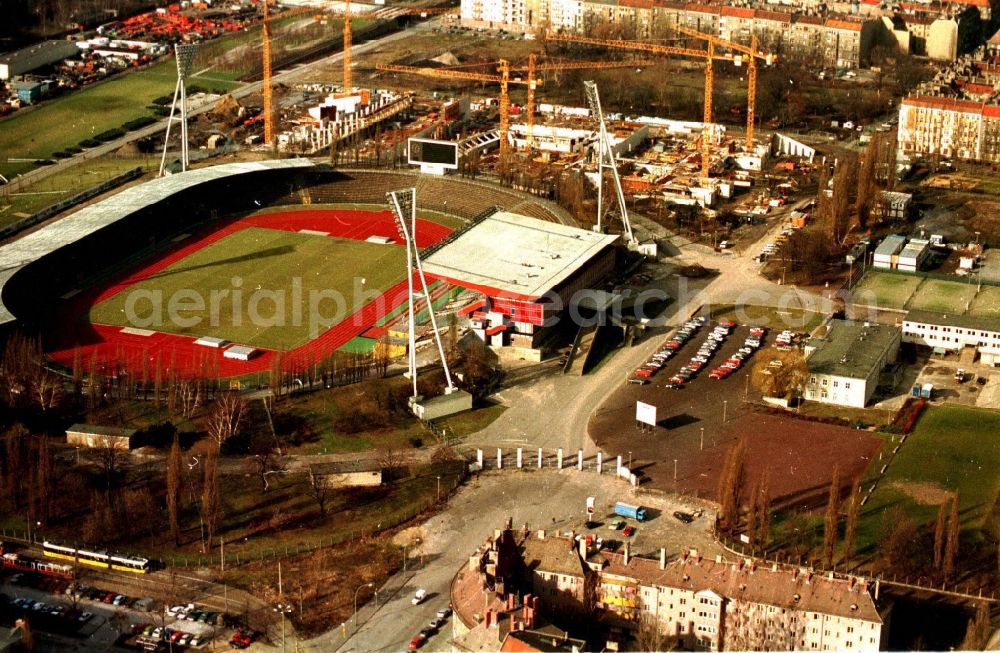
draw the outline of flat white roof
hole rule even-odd
[[[562,283],[598,253],[617,239],[618,235],[607,235],[507,212],[497,212],[460,234],[453,240],[431,254],[422,264],[427,273],[447,278],[461,284],[490,288],[502,294],[535,299]]]

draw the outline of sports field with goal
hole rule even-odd
[[[93,323],[145,329],[193,337],[214,337],[262,348],[287,351],[311,341],[333,324],[341,322],[405,278],[405,249],[397,245],[383,245],[331,236],[247,226],[187,254],[163,268],[145,274],[140,271],[136,279],[91,307],[89,318]]]
[[[959,315],[966,313],[970,306],[974,307],[979,304],[977,296],[977,284],[966,281],[937,279],[915,275],[869,269],[854,291],[854,303],[885,309],[910,310],[922,310]],[[982,292],[991,295],[998,289],[983,285]]]

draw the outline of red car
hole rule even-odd
[[[422,634],[418,634],[413,637],[410,642],[408,646],[408,651],[414,651],[420,648],[426,641],[426,637]]]
[[[634,372],[634,376],[645,378],[650,378],[653,374],[652,370],[645,368],[639,368]]]
[[[627,526],[623,531],[623,535],[626,537],[631,537],[635,532],[635,528],[631,526]]]
[[[736,326],[736,323],[732,321],[728,320],[720,320],[718,323],[719,326],[722,326],[728,328],[732,328]]]
[[[717,380],[723,379],[727,377],[734,371],[730,368],[717,368],[710,373],[709,378]]]

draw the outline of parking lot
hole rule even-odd
[[[813,494],[822,494],[835,467],[839,466],[843,479],[861,473],[882,443],[868,432],[771,413],[758,408],[760,397],[748,380],[754,357],[724,379],[712,379],[708,372],[740,349],[751,331],[745,326],[737,326],[700,372],[675,390],[668,379],[689,363],[711,331],[707,324],[644,385],[621,383],[590,422],[590,436],[608,455],[622,455],[624,460],[633,460],[632,469],[642,475],[643,485],[704,498],[714,498],[728,449],[742,436],[746,436],[749,451],[747,463],[748,485],[766,473],[775,502],[810,501]],[[657,427],[644,430],[635,426],[636,401],[648,403],[657,408]],[[773,343],[774,336],[768,332],[764,344]],[[755,405],[744,405],[747,398]]]
[[[3,573],[0,600],[0,621],[11,625],[17,618],[26,618],[40,639],[43,649],[66,650],[67,642],[73,642],[73,650],[88,651],[129,650],[210,650],[213,645],[221,641],[228,643],[231,631],[225,627],[223,614],[199,609],[193,603],[170,607],[151,597],[135,597],[117,593],[98,583],[88,585],[50,576],[27,572],[12,573],[8,570]]]

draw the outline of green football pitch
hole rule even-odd
[[[263,348],[287,351],[308,342],[405,278],[405,251],[403,247],[254,227],[231,233],[92,307],[89,317],[93,323],[135,327],[195,337],[214,337]]]

